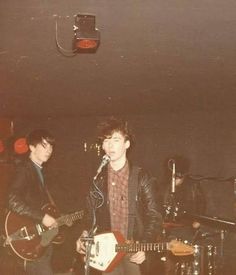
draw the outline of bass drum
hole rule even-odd
[[[184,256],[176,265],[175,274],[178,275],[217,275],[217,249],[215,246],[211,245],[204,246],[194,245],[194,254],[190,257],[186,257],[184,260]]]

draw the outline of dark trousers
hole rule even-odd
[[[113,271],[106,273],[101,273],[105,275],[107,274],[112,275],[141,275],[140,266],[134,263],[130,262],[129,258],[131,257],[128,255],[126,255],[119,264],[115,267]]]
[[[49,246],[46,250],[42,257],[34,261],[27,261],[25,262],[25,266],[26,274],[29,275],[53,275],[53,272],[51,264],[52,250],[53,250],[52,246]]]

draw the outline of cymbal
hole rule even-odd
[[[198,221],[204,223],[204,222],[210,224],[208,225],[213,225],[213,226],[227,229],[232,230],[236,230],[236,221],[232,220],[225,219],[217,217],[206,216],[204,215],[200,215],[189,213],[188,214],[185,210],[184,217],[193,219]]]
[[[222,178],[210,176],[207,177],[199,175],[189,175],[190,178],[194,180],[200,181],[201,180],[207,180],[221,182],[234,182],[236,180],[236,176],[232,176],[227,178]]]

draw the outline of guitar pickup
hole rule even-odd
[[[99,255],[99,242],[96,243],[95,254],[98,255]]]
[[[36,224],[36,228],[38,233],[38,235],[42,235],[42,234],[45,230],[40,224]]]

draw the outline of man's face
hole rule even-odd
[[[124,136],[119,132],[114,132],[111,136],[105,139],[104,140],[102,146],[103,149],[108,156],[110,156],[111,160],[111,162],[118,161],[122,159],[126,158],[126,152],[127,150],[130,146],[130,142],[129,140],[125,140]]]
[[[37,144],[36,146],[30,145],[30,148],[31,152],[30,156],[32,159],[32,160],[41,165],[42,163],[47,162],[50,157],[51,157],[53,150],[53,146],[50,144],[44,139],[42,139],[42,143]]]

